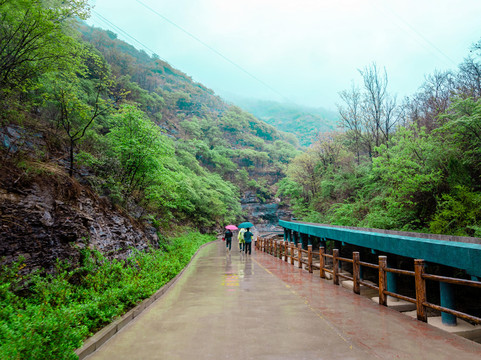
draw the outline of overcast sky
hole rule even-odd
[[[300,104],[335,109],[340,100],[337,93],[350,87],[352,82],[360,84],[361,80],[358,70],[374,62],[380,67],[385,67],[389,78],[389,91],[400,98],[414,93],[422,83],[425,76],[437,70],[455,69],[469,53],[470,46],[481,39],[481,0],[329,0],[90,0],[94,7],[89,24],[114,31],[120,38],[149,53],[153,51],[174,67],[184,72],[222,96],[229,94],[282,101],[283,98]]]

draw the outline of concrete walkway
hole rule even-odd
[[[390,309],[378,305],[369,300],[264,253],[257,252],[249,256],[242,255],[234,247],[230,255],[226,255],[224,242],[216,242],[203,248],[176,284],[162,297],[87,359],[95,359],[261,359],[430,359],[469,360],[481,358],[481,345],[445,332]]]

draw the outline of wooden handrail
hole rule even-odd
[[[349,275],[347,275],[344,273],[338,273],[338,277],[344,278],[349,280],[353,280],[353,277]]]
[[[427,322],[427,314],[426,309],[429,308],[453,315],[459,318],[473,322],[477,324],[481,324],[481,318],[438,305],[427,302],[426,289],[426,280],[430,280],[447,283],[472,287],[481,288],[481,282],[477,281],[448,277],[424,273],[425,263],[423,259],[414,259],[414,271],[410,271],[406,270],[387,267],[387,256],[379,256],[379,264],[373,264],[360,261],[358,252],[353,252],[353,259],[339,257],[339,249],[333,249],[333,254],[326,254],[324,248],[320,246],[319,253],[319,266],[312,263],[313,255],[311,244],[307,250],[302,249],[299,242],[297,248],[293,243],[285,242],[270,241],[260,238],[256,244],[258,248],[281,259],[284,253],[286,263],[289,257],[293,266],[294,260],[298,260],[298,267],[302,268],[303,263],[307,265],[307,269],[310,273],[314,268],[320,270],[320,277],[325,279],[325,273],[332,274],[333,283],[339,285],[339,278],[349,279],[353,281],[353,292],[360,294],[360,285],[379,291],[379,303],[383,305],[387,305],[387,296],[389,296],[412,303],[416,304],[417,319],[421,321]],[[387,273],[390,273],[414,277],[415,283],[416,297],[414,298],[392,292],[387,290]],[[378,270],[379,276],[379,286],[374,285],[360,279],[360,267],[368,267]],[[353,263],[353,276],[340,273],[339,268],[340,262]],[[332,259],[332,268],[326,266],[326,258]],[[306,262],[302,256],[303,253],[308,253],[308,258]]]
[[[379,265],[369,263],[360,261],[359,263],[362,267],[363,266],[375,269],[379,269]]]
[[[449,283],[453,284],[469,286],[479,288],[481,288],[481,282],[469,280],[453,278],[436,275],[426,274],[424,274],[423,277],[424,279],[440,281],[441,282]]]
[[[338,257],[338,260],[344,262],[353,263],[353,260],[351,259],[340,257]]]
[[[360,280],[360,284],[367,287],[375,290],[379,290],[379,287],[370,283],[368,283],[362,280]]]
[[[413,271],[404,270],[391,268],[386,268],[385,271],[387,272],[404,275],[411,276],[415,276],[415,272]]]
[[[395,293],[389,291],[385,291],[384,293],[389,296],[402,300],[412,303],[416,304],[416,299],[406,296]]]
[[[477,324],[481,324],[481,318],[476,317],[459,311],[454,310],[434,304],[426,302],[424,302],[423,305],[430,308],[454,315],[454,316],[470,321],[474,322]]]

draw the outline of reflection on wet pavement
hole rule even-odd
[[[228,255],[222,242],[216,242],[202,249],[176,284],[159,300],[94,354],[89,359],[199,359],[432,359],[470,359],[481,358],[481,349],[480,345],[444,332],[392,310],[378,305],[369,300],[264,253],[254,251],[252,255],[246,255],[234,250]]]

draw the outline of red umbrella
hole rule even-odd
[[[238,230],[237,226],[233,225],[228,225],[224,227],[227,229],[230,230]]]

